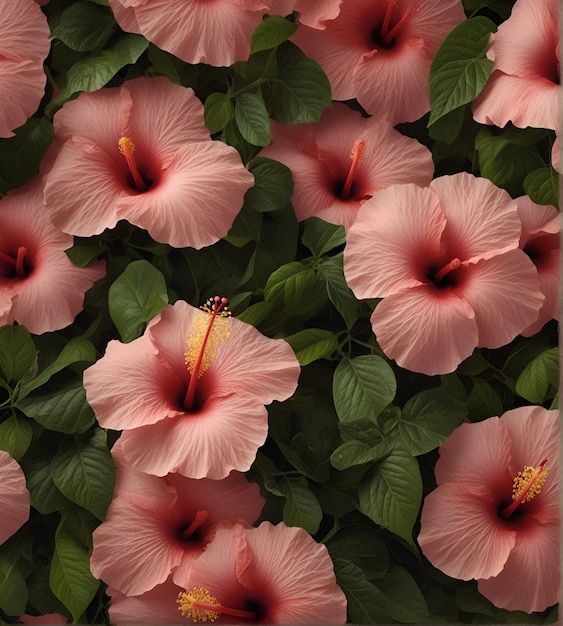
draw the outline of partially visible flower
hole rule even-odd
[[[85,292],[100,278],[105,274],[105,262],[96,260],[85,267],[75,266],[64,252],[73,245],[73,237],[62,232],[50,223],[43,206],[40,180],[36,178],[24,186],[11,191],[0,202],[0,326],[16,322],[25,326],[31,332],[37,334],[61,329],[72,323],[78,313],[82,310]]]
[[[37,4],[28,0],[0,0],[0,137],[6,138],[15,135],[12,131],[25,123],[32,114],[36,111],[45,92],[46,76],[42,65],[50,50],[49,29],[46,17]]]
[[[268,3],[261,0],[215,0],[211,2],[198,0],[134,0],[109,0],[117,22],[123,30],[141,34],[160,48],[191,64],[206,63],[215,66],[229,66],[236,61],[245,61],[249,56],[251,35],[268,10]]]
[[[518,248],[522,230],[516,203],[507,193],[486,179],[460,173],[434,179],[427,189],[411,185],[395,185],[378,192],[362,206],[348,234],[344,257],[344,271],[347,282],[358,298],[384,298],[377,305],[371,317],[372,328],[383,351],[403,368],[430,375],[450,373],[478,347],[497,348],[508,343],[537,319],[544,297],[540,290],[536,268],[526,254]]]
[[[334,19],[338,16],[343,0],[270,0],[270,14],[287,15],[295,10],[299,12],[298,22],[315,29],[324,29],[326,26],[326,22]]]
[[[541,611],[557,603],[559,594],[559,411],[549,411],[541,407],[522,407],[483,421],[459,426],[440,449],[440,457],[434,470],[438,487],[425,498],[421,516],[421,529],[418,540],[423,552],[433,565],[449,576],[464,580],[477,579],[479,591],[498,607],[513,611]]]
[[[84,372],[86,395],[102,427],[123,430],[120,440],[124,457],[138,470],[161,476],[176,472],[192,478],[225,478],[232,470],[247,471],[255,458],[257,449],[265,442],[268,427],[266,404],[287,399],[296,390],[300,369],[292,349],[284,340],[267,338],[250,325],[224,315],[226,299],[215,297],[203,312],[182,301],[166,308],[150,322],[143,336],[127,344],[111,340],[104,356]]]
[[[535,322],[520,334],[530,336],[536,333],[550,320],[559,318],[560,268],[560,215],[555,207],[535,204],[527,195],[516,199],[518,206],[518,213],[522,223],[522,234],[520,242],[520,247],[532,260],[537,270],[540,288],[545,297],[545,301]]]
[[[4,543],[7,539],[17,532],[22,525],[29,519],[30,509],[30,495],[26,485],[26,478],[19,464],[6,452],[0,449],[0,544]]]
[[[430,183],[434,169],[432,157],[428,149],[414,139],[401,135],[390,123],[375,117],[365,119],[360,113],[338,103],[324,110],[320,122],[294,125],[289,127],[271,121],[272,143],[261,151],[260,155],[280,161],[292,170],[294,186],[292,201],[299,222],[313,215],[331,223],[344,225],[348,229],[355,220],[358,210],[375,192],[392,184],[411,182],[423,186]]]
[[[57,624],[68,624],[68,618],[60,613],[50,613],[42,615],[34,616],[36,615],[25,614],[19,617],[18,623],[29,624],[27,625],[48,624],[54,625]]]
[[[192,479],[173,474],[163,477],[152,476],[135,470],[124,458],[119,440],[111,450],[117,469],[117,481],[113,499],[105,520],[93,533],[93,548],[90,564],[93,575],[107,583],[113,588],[127,595],[138,595],[165,581],[171,573],[180,568],[188,581],[195,559],[205,558],[207,546],[214,538],[216,523],[224,520],[254,522],[260,514],[264,503],[257,484],[248,482],[243,474],[234,472],[222,480]]]
[[[326,73],[331,84],[333,100],[345,100],[356,98],[365,110],[379,119],[386,119],[393,123],[414,121],[430,110],[428,83],[430,68],[434,55],[446,35],[466,18],[461,0],[345,0],[337,18],[326,22],[325,30],[318,30],[301,24],[291,38],[307,55],[317,61]]]
[[[244,195],[254,182],[253,176],[244,168],[237,150],[220,141],[212,141],[204,124],[203,107],[192,90],[173,83],[164,77],[150,78],[141,77],[127,82],[120,87],[102,89],[92,93],[81,93],[77,99],[67,103],[54,116],[55,140],[43,160],[44,192],[46,208],[53,222],[66,233],[87,237],[114,227],[120,218],[147,230],[154,239],[174,246],[201,248],[212,244],[226,235],[242,205]]]
[[[504,127],[509,120],[514,125],[521,128],[529,126],[557,130],[559,123],[558,101],[560,88],[559,49],[559,0],[517,0],[508,19],[500,25],[497,32],[491,35],[487,56],[494,61],[493,71],[481,93],[475,101],[473,107],[473,116],[476,122]]]

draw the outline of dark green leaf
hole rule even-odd
[[[53,592],[71,613],[74,622],[77,622],[94,597],[100,582],[94,578],[90,571],[88,551],[68,529],[63,519],[57,528],[55,536],[55,547],[50,570],[50,585]]]
[[[248,163],[248,168],[255,178],[255,185],[247,191],[244,201],[244,206],[258,212],[264,212],[277,211],[288,206],[293,190],[293,184],[291,172],[286,166],[274,160],[263,157],[256,157]]]
[[[7,325],[0,328],[0,369],[8,381],[17,381],[30,372],[35,365],[37,356],[36,349],[30,334],[24,326]]]
[[[312,217],[305,220],[302,241],[305,246],[310,250],[314,257],[318,258],[324,255],[338,247],[343,246],[346,240],[346,234],[343,226],[329,223],[319,218]]]
[[[354,466],[377,461],[385,457],[389,453],[390,448],[387,442],[383,441],[374,445],[369,445],[360,441],[353,440],[344,443],[333,452],[330,459],[332,466],[339,470],[344,470]]]
[[[28,591],[24,577],[16,566],[16,562],[10,562],[0,555],[0,609],[9,615],[19,616],[25,613],[28,596]]]
[[[110,315],[120,334],[123,342],[127,343],[141,335],[147,322],[160,310],[164,308],[169,300],[164,276],[147,261],[139,260],[129,264],[125,270],[110,287],[108,297]],[[156,295],[160,300],[154,300]]]
[[[73,247],[65,251],[67,255],[74,264],[80,267],[84,267],[87,265],[99,255],[106,251],[106,246],[102,241],[89,239],[75,244]]]
[[[350,561],[360,567],[369,580],[378,580],[385,576],[389,566],[389,556],[387,548],[378,531],[371,527],[354,524],[340,529],[326,544],[332,559],[337,559]]]
[[[56,486],[68,499],[96,515],[98,519],[103,520],[112,497],[115,479],[115,466],[107,447],[105,430],[97,429],[88,436],[77,437],[69,444],[64,441],[53,458],[51,466],[53,479]]]
[[[428,622],[430,618],[427,604],[423,594],[413,578],[406,569],[396,565],[391,565],[384,578],[377,582],[377,586],[384,593],[387,607],[392,617],[396,620],[402,623]]]
[[[544,403],[547,398],[551,398],[557,394],[559,383],[559,348],[555,347],[541,353],[530,362],[528,364],[521,373],[516,382],[516,392],[522,397],[535,404],[540,405]]]
[[[251,37],[251,53],[270,49],[279,45],[285,41],[295,32],[297,25],[280,16],[272,15],[262,21],[256,28]]]
[[[31,425],[24,419],[19,418],[14,414],[0,424],[0,449],[6,451],[14,458],[19,461],[28,449],[31,442],[33,433]]]
[[[284,519],[285,524],[289,526],[298,526],[303,528],[311,534],[315,534],[318,530],[322,517],[322,511],[318,501],[310,489],[306,478],[302,476],[296,477],[292,477],[284,476],[278,484],[280,490],[286,498],[283,511]]]
[[[419,513],[422,496],[422,481],[418,464],[415,458],[404,450],[397,448],[370,470],[362,480],[358,490],[360,510],[376,523],[399,536],[414,547],[414,543],[412,535],[413,527]]]
[[[491,32],[496,30],[495,24],[487,18],[479,16],[462,22],[444,39],[433,60],[429,80],[431,111],[428,125],[430,126],[437,120],[450,112],[475,99],[484,86],[492,70],[493,62],[485,57]]]
[[[272,99],[272,108],[274,118],[283,124],[294,124],[307,122],[318,121],[324,109],[331,105],[331,90],[329,81],[319,65],[313,60],[305,56],[299,48],[290,42],[285,42],[278,50],[278,73],[273,82]]]
[[[344,320],[347,328],[351,329],[358,318],[358,301],[348,286],[343,271],[343,257],[341,252],[339,255],[325,259],[319,266],[319,273],[325,281],[326,288],[329,299],[333,304]]]
[[[205,101],[204,108],[204,122],[210,133],[213,134],[222,130],[226,127],[233,118],[234,114],[234,110],[230,94],[215,92],[209,95]]]
[[[76,2],[64,11],[51,33],[51,37],[59,39],[70,48],[77,51],[89,51],[104,45],[112,34],[118,28],[110,10],[89,2]]]
[[[473,387],[468,396],[467,401],[467,416],[473,421],[494,416],[500,416],[503,412],[503,402],[493,387],[487,382],[478,378],[473,378]]]
[[[51,462],[52,452],[45,448],[28,455],[22,460],[22,464],[27,480],[27,487],[30,492],[30,500],[31,506],[44,515],[61,510],[68,502],[56,486],[53,481],[51,470]]]
[[[265,299],[279,304],[291,315],[297,317],[310,317],[323,305],[326,298],[326,292],[320,279],[314,270],[298,261],[294,261],[283,266],[271,274],[266,284],[264,293]]]
[[[396,386],[396,380],[392,369],[384,359],[376,355],[366,355],[350,359],[343,359],[336,368],[333,381],[333,394],[334,402],[340,421],[351,421],[363,417],[375,417],[395,398]]]
[[[305,366],[312,362],[322,358],[328,358],[338,347],[337,338],[333,331],[315,328],[309,328],[284,338],[292,347],[301,366]]]
[[[525,193],[535,202],[542,205],[552,205],[559,208],[559,178],[558,174],[552,166],[549,166],[536,169],[528,173],[524,180],[523,184]]]
[[[235,109],[235,119],[242,136],[250,143],[257,146],[267,146],[270,142],[270,122],[268,113],[263,99],[261,95],[252,93],[242,93],[236,98]]]

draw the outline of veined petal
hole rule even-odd
[[[0,449],[0,483],[3,487],[0,491],[0,544],[4,543],[11,536],[29,519],[30,509],[30,495],[26,485],[26,478],[19,464],[6,452]]]

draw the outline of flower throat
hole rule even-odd
[[[215,359],[220,345],[229,337],[231,328],[230,320],[231,312],[227,307],[228,298],[216,296],[209,299],[196,316],[191,326],[186,343],[186,350],[184,354],[185,365],[190,375],[190,379],[183,406],[186,411],[193,411],[197,383],[198,379],[207,371]]]
[[[9,264],[9,266],[13,267],[14,276],[17,278],[25,278],[26,274],[26,269],[24,264],[24,260],[26,256],[28,251],[25,246],[19,246],[15,258],[1,251],[0,252],[0,260],[4,261]]]
[[[545,458],[540,465],[536,467],[526,466],[519,472],[514,479],[512,496],[513,502],[507,507],[500,511],[501,518],[510,519],[518,507],[523,503],[531,501],[535,496],[539,494],[549,473],[549,469],[544,469],[544,465],[548,462]]]

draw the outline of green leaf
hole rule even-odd
[[[414,456],[422,455],[436,448],[446,441],[450,434],[462,421],[467,412],[466,404],[443,392],[438,389],[431,389],[422,391],[410,398],[404,406],[402,414],[396,422],[396,433],[403,447]]]
[[[326,294],[323,284],[315,271],[311,268],[298,261],[294,261],[283,266],[271,274],[266,284],[264,293],[265,299],[279,304],[292,316],[306,318],[311,316],[323,305],[326,298]]]
[[[55,535],[55,547],[50,570],[50,585],[53,592],[71,613],[74,622],[77,622],[94,597],[100,582],[94,578],[90,571],[88,551],[67,528],[63,518],[57,528]]]
[[[168,295],[164,276],[147,261],[139,260],[129,264],[124,271],[114,282],[109,289],[108,295],[109,311],[111,317],[119,332],[124,343],[128,343],[141,335],[147,322],[168,303]],[[155,307],[155,295],[160,299]]]
[[[335,450],[330,457],[331,465],[335,468],[342,471],[351,467],[380,460],[386,456],[390,450],[389,444],[382,440],[378,443],[374,445],[369,445],[360,441],[354,440],[343,443]]]
[[[396,386],[396,380],[393,371],[388,363],[382,358],[376,355],[365,355],[350,359],[343,359],[338,365],[335,371],[333,381],[333,397],[336,410],[341,421],[351,421],[363,417],[375,417],[395,398]]]
[[[523,182],[524,191],[535,203],[543,205],[552,205],[559,208],[559,176],[555,169],[551,166],[546,166],[532,171],[527,174]]]
[[[413,578],[405,568],[395,565],[391,565],[385,576],[376,584],[385,595],[386,605],[389,612],[394,619],[402,623],[428,622],[430,618],[427,604],[423,594]]]
[[[75,437],[71,443],[63,442],[53,458],[51,466],[53,480],[58,489],[70,500],[94,514],[98,519],[103,520],[112,497],[115,479],[115,466],[107,447],[105,430],[97,429],[87,436]]]
[[[36,349],[30,334],[24,326],[7,325],[0,328],[0,367],[7,381],[18,381],[31,371],[35,366],[37,355]]]
[[[86,363],[95,363],[97,355],[95,346],[87,339],[83,337],[74,337],[65,345],[55,360],[41,371],[36,377],[28,381],[21,386],[18,396],[20,400],[26,396],[32,391],[45,384],[52,376],[70,365],[81,362]]]
[[[389,553],[380,533],[372,527],[355,524],[341,528],[327,543],[327,547],[333,560],[338,559],[351,562],[360,567],[369,580],[378,580],[385,576],[389,567]]]
[[[27,482],[27,487],[30,492],[30,503],[32,507],[44,515],[61,510],[68,502],[56,486],[53,481],[51,470],[51,460],[52,452],[45,447],[34,451],[33,455],[27,455],[22,461],[22,467],[26,476]]]
[[[294,477],[284,476],[277,486],[286,498],[284,505],[283,514],[285,524],[289,526],[298,526],[303,528],[311,534],[315,534],[318,530],[322,517],[322,511],[319,503],[317,499],[310,489],[307,480],[304,476]]]
[[[31,425],[25,419],[21,419],[14,414],[0,424],[0,449],[6,451],[18,462],[28,449],[32,439],[33,431]]]
[[[75,245],[71,248],[65,251],[67,255],[74,264],[80,267],[84,267],[86,266],[99,255],[106,251],[107,247],[102,241],[88,239],[79,243],[77,243],[75,238]]]
[[[557,393],[559,385],[559,347],[554,347],[541,353],[531,361],[527,365],[521,373],[516,382],[516,392],[522,397],[535,404],[540,405],[544,403],[546,399],[554,397]]]
[[[255,178],[255,185],[248,190],[244,199],[244,206],[258,212],[265,212],[276,211],[284,208],[289,204],[293,190],[293,184],[291,170],[286,166],[274,160],[263,157],[255,157],[246,165]]]
[[[391,623],[392,619],[387,609],[385,599],[381,591],[367,579],[362,569],[350,561],[338,558],[333,561],[338,584],[344,592],[347,598],[347,607],[350,623],[357,624],[385,624]]]
[[[341,253],[336,256],[325,259],[319,266],[319,273],[325,281],[326,288],[329,299],[340,314],[345,322],[348,329],[352,328],[358,318],[358,301],[349,287],[344,276],[343,265],[343,255]]]
[[[126,65],[135,63],[148,46],[148,42],[142,35],[126,33],[122,35],[113,45],[104,47],[101,51],[93,53],[81,59],[69,69],[67,83],[57,99],[59,103],[66,100],[74,94],[80,92],[90,92],[95,91],[106,85],[117,73],[121,69]]]
[[[301,366],[305,366],[314,361],[324,358],[328,358],[338,347],[338,343],[336,335],[329,330],[314,328],[309,328],[284,338],[292,347]]]
[[[480,16],[463,21],[445,38],[433,59],[430,72],[429,82],[431,110],[428,127],[445,115],[461,106],[474,100],[484,86],[492,70],[493,62],[485,57],[491,32],[496,30],[495,24],[487,18]]]
[[[272,15],[263,20],[256,28],[251,37],[251,53],[270,49],[279,45],[288,39],[295,32],[297,25],[280,16]]]
[[[214,92],[209,95],[205,101],[204,106],[204,122],[206,126],[211,134],[217,133],[225,128],[233,118],[234,114],[234,110],[230,94],[226,94],[218,92]]]
[[[265,146],[269,144],[271,140],[270,135],[270,122],[268,113],[263,99],[261,95],[252,93],[242,93],[236,98],[235,109],[235,119],[242,136],[250,143],[257,146]]]
[[[273,81],[272,98],[272,112],[275,119],[283,124],[294,124],[307,122],[318,121],[324,109],[331,105],[331,88],[327,77],[318,64],[313,60],[305,56],[299,48],[290,42],[286,42],[278,48],[278,73]]]
[[[345,228],[341,225],[334,225],[316,217],[312,217],[305,220],[302,239],[303,244],[309,249],[315,258],[318,258],[345,244],[346,238]]]
[[[94,413],[87,401],[81,378],[73,375],[72,378],[60,377],[49,385],[18,400],[17,407],[27,415],[46,428],[51,430],[68,434],[83,433],[95,422]]]
[[[89,51],[103,46],[118,27],[110,10],[89,2],[76,2],[64,11],[51,33],[51,38],[57,38],[70,48],[77,51]]]
[[[493,387],[487,382],[478,378],[472,378],[473,387],[468,396],[467,401],[467,414],[472,421],[487,418],[493,416],[500,416],[503,412],[503,402]]]
[[[52,123],[45,117],[41,118],[31,118],[22,126],[14,131],[15,137],[0,139],[0,196],[6,193],[9,189],[21,186],[38,173],[40,161],[52,141],[54,134]]]
[[[396,448],[363,477],[358,491],[360,510],[376,523],[399,536],[414,548],[414,542],[412,536],[413,527],[419,513],[422,496],[422,481],[418,464],[414,457],[404,450]]]
[[[24,577],[17,567],[17,563],[8,561],[5,557],[0,556],[0,608],[5,614],[19,616],[25,613],[28,597],[28,591]]]

